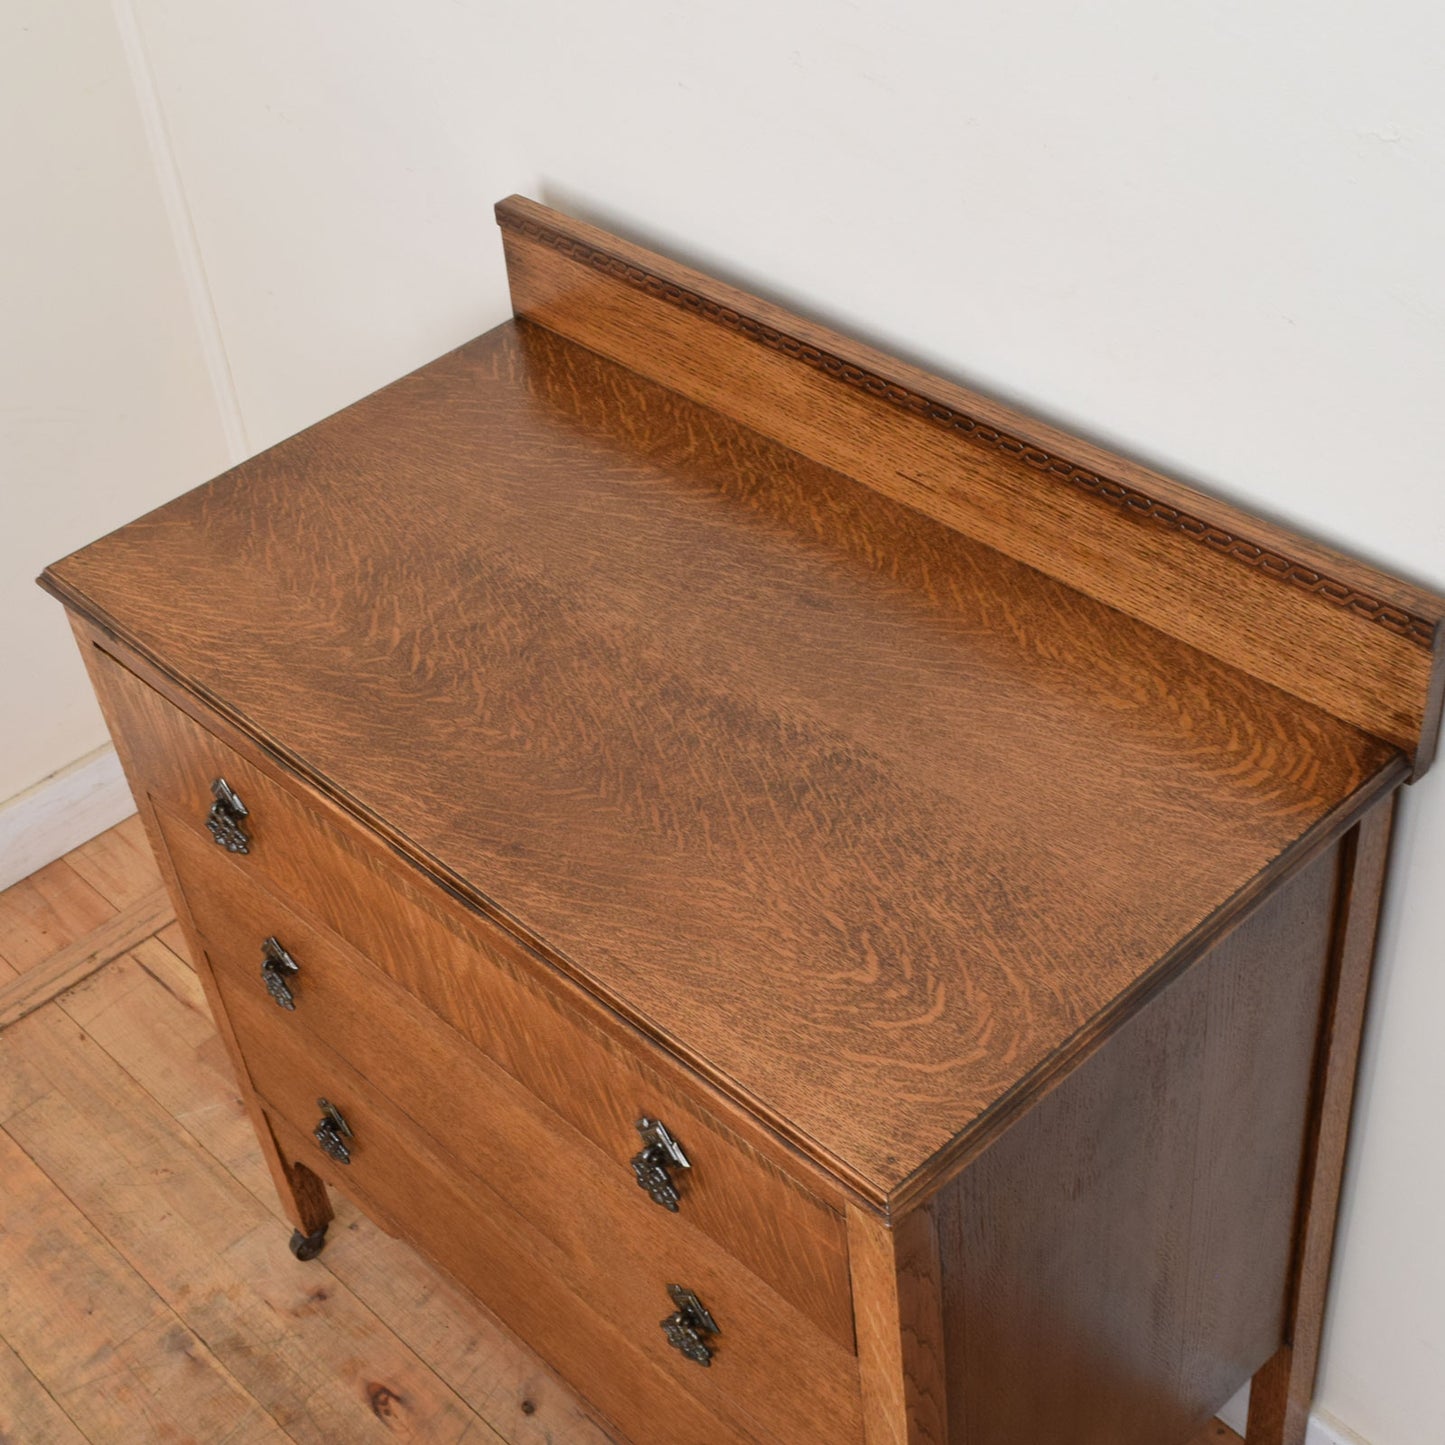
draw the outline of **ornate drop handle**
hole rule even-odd
[[[645,1146],[630,1161],[639,1186],[649,1193],[653,1201],[672,1212],[678,1212],[680,1194],[668,1169],[690,1170],[690,1163],[680,1146],[662,1122],[644,1116],[635,1125]]]
[[[709,1367],[714,1352],[706,1342],[707,1337],[721,1333],[713,1318],[692,1290],[671,1283],[666,1288],[677,1310],[660,1322],[669,1344],[689,1359],[704,1367]]]
[[[299,973],[299,965],[273,935],[264,940],[261,948],[263,959],[261,974],[268,994],[279,1007],[292,1011],[296,1009],[295,995],[288,981]]]
[[[215,843],[233,853],[245,854],[249,852],[249,837],[242,825],[242,820],[248,816],[248,810],[223,777],[218,777],[211,783],[211,792],[214,800],[205,821]]]
[[[351,1152],[345,1141],[354,1137],[353,1132],[339,1109],[324,1098],[319,1098],[317,1102],[323,1116],[313,1130],[313,1135],[324,1153],[340,1164],[349,1165],[351,1161]]]

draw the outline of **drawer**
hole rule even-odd
[[[518,1215],[496,1211],[481,1215],[450,1173],[414,1156],[415,1187],[425,1190],[433,1206],[424,1214],[397,1215],[395,1201],[386,1204],[360,1187],[355,1177],[341,1178],[349,1170],[309,1158],[314,1149],[308,1137],[273,1111],[267,1111],[267,1122],[282,1154],[305,1163],[392,1233],[406,1237],[487,1304],[488,1308],[611,1420],[634,1445],[680,1445],[681,1441],[721,1445],[741,1445],[759,1438],[750,1431],[724,1423],[683,1386],[653,1365],[618,1329],[592,1311],[545,1266],[520,1268],[518,1261],[546,1261],[546,1246]]]
[[[559,1282],[648,1366],[717,1416],[761,1440],[857,1440],[861,1435],[857,1361],[699,1231],[650,1208],[625,1173],[525,1092],[515,1080],[444,1027],[407,1014],[406,999],[358,983],[352,1013],[360,1019],[372,1003],[391,1004],[351,1034],[368,1054],[369,1079],[316,1037],[301,1013],[277,1009],[235,958],[223,962],[208,935],[204,941],[254,1086],[265,1107],[291,1126],[295,1158],[343,1189],[375,1202],[397,1228],[458,1274],[470,1232],[484,1220],[528,1241],[528,1249],[507,1259],[506,1268]],[[673,1282],[694,1289],[720,1326],[711,1365],[702,1367],[670,1347],[659,1322],[672,1310],[667,1288]],[[335,1164],[312,1137],[323,1098],[338,1109],[350,1128],[348,1164]],[[562,1366],[585,1392],[592,1381],[571,1358]],[[479,1293],[506,1315],[489,1278]],[[451,1201],[438,1222],[438,1194]],[[805,1393],[791,1388],[798,1377],[809,1381]],[[308,954],[322,939],[304,936]],[[338,954],[337,967],[358,962]],[[833,1433],[815,1433],[823,1420]]]
[[[350,943],[406,991],[461,1032],[625,1170],[642,1145],[634,1124],[643,1117],[662,1120],[692,1165],[678,1174],[679,1216],[710,1235],[841,1345],[854,1347],[851,1297],[843,1217],[814,1191],[819,1176],[799,1156],[701,1085],[677,1064],[509,933],[460,903],[365,828],[329,804],[246,759],[102,653],[96,679],[125,737],[146,739],[146,751],[133,750],[132,764],[154,803],[165,812],[168,846],[179,868],[195,871],[202,857],[261,882]],[[245,803],[249,850],[244,856],[215,847],[206,828],[213,778],[225,778]],[[182,848],[183,835],[200,846]]]

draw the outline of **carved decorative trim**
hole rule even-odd
[[[913,391],[581,241],[506,212],[498,212],[499,224],[653,297],[729,329],[873,397],[1018,460],[1137,519],[1173,531],[1431,650],[1435,626],[1428,620],[1391,605],[1301,563],[1155,499],[1137,489],[1098,474],[925,395]]]

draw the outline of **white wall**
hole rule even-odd
[[[1445,584],[1445,504],[1433,426],[1445,367],[1444,12],[1423,0],[1211,0],[1001,5],[793,0],[602,5],[546,0],[307,0],[115,0],[121,35],[131,35],[129,96],[116,71],[116,32],[97,2],[25,3],[62,63],[26,80],[27,135],[68,127],[67,181],[38,159],[25,179],[42,196],[22,296],[19,392],[29,428],[20,528],[0,539],[0,576],[36,694],[7,706],[5,782],[17,787],[93,743],[96,725],[54,615],[16,575],[219,466],[226,447],[267,445],[500,319],[508,309],[490,202],[518,189],[652,241],[1434,584]],[[1438,775],[1412,791],[1403,825],[1411,854],[1392,895],[1321,1395],[1322,1406],[1376,1445],[1438,1445],[1445,1433],[1445,1237],[1437,1224],[1445,1177],[1435,1105],[1445,1090],[1445,981],[1432,944],[1445,930],[1445,801]],[[155,178],[147,179],[137,146],[153,76]],[[170,176],[172,236],[160,226]]]
[[[0,801],[100,746],[106,736],[60,609],[34,587],[33,578],[46,563],[227,465],[228,453],[190,302],[121,45],[106,0],[8,0],[0,27],[0,501]]]

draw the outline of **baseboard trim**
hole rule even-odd
[[[136,809],[114,748],[108,743],[0,805],[0,890],[8,887],[129,816]]]
[[[1304,1445],[1365,1445],[1361,1438],[1338,1424],[1319,1415],[1311,1415]],[[1241,1436],[1245,1435],[1249,1393],[1247,1385],[1220,1410],[1218,1418]]]
[[[1318,1415],[1312,1415],[1307,1433],[1305,1445],[1365,1445],[1361,1437],[1341,1426]]]

